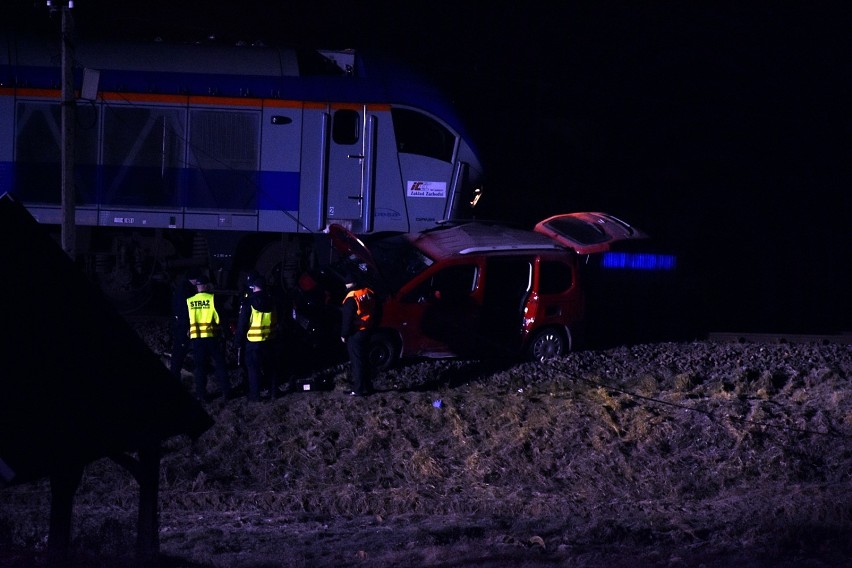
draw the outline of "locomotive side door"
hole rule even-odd
[[[326,201],[325,214],[327,223],[361,220],[365,199],[369,197],[365,181],[365,173],[370,157],[366,155],[367,151],[365,120],[366,110],[363,105],[334,105],[331,110],[331,120],[328,147],[328,155],[326,185]],[[362,228],[353,224],[352,228],[359,232]]]

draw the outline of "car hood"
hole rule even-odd
[[[564,246],[571,248],[580,254],[594,254],[608,251],[613,243],[628,240],[646,239],[650,236],[639,229],[612,215],[600,212],[577,212],[552,216],[537,223],[534,228],[535,231],[549,236]]]
[[[364,243],[353,233],[348,229],[338,224],[331,224],[328,230],[332,245],[336,250],[347,258],[349,262],[357,265],[358,270],[365,274],[370,274],[375,276],[378,272],[374,259],[370,251]]]
[[[353,256],[360,261],[373,264],[372,256],[366,246],[356,235],[346,228],[338,224],[331,224],[328,230],[331,240],[332,246],[339,252],[348,256]]]

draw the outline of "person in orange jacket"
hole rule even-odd
[[[341,339],[346,345],[351,365],[351,371],[353,386],[352,396],[366,396],[373,393],[371,371],[368,358],[370,338],[370,331],[377,325],[378,313],[378,300],[375,293],[371,288],[360,284],[355,274],[347,271],[344,275],[344,282],[347,292],[342,303],[341,316]]]

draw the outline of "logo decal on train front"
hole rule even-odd
[[[421,197],[446,198],[447,194],[447,186],[446,182],[428,181],[407,181],[407,197]]]

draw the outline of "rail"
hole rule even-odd
[[[734,342],[741,343],[796,343],[843,344],[852,344],[852,332],[845,332],[838,334],[811,334],[789,333],[751,333],[729,332],[710,332],[707,337],[708,341],[726,343]]]

